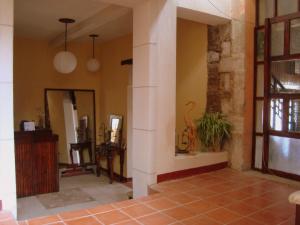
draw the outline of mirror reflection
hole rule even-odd
[[[122,136],[121,132],[122,130],[122,116],[114,115],[110,115],[110,142],[116,144],[120,144],[121,140],[120,140]]]
[[[270,86],[271,93],[300,93],[300,60],[286,60],[282,61],[275,61],[271,63],[271,84],[270,82],[271,88]]]
[[[58,147],[60,165],[75,165],[86,166],[94,163],[95,137],[95,117],[94,112],[95,108],[94,101],[94,91],[90,90],[63,90],[49,89],[45,90],[46,104],[45,108],[46,110],[46,123],[53,132],[59,136]]]

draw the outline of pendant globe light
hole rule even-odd
[[[76,22],[75,21],[75,20],[67,18],[62,18],[58,21],[65,24],[65,34],[64,47],[64,51],[62,51],[56,54],[53,62],[55,69],[60,73],[64,74],[68,74],[74,71],[77,65],[77,60],[74,54],[68,51],[67,48],[67,32],[68,24]]]
[[[97,34],[91,34],[90,37],[92,38],[93,44],[92,54],[92,58],[89,59],[87,63],[87,67],[88,71],[92,72],[96,72],[98,71],[100,67],[100,63],[99,62],[95,57],[95,38],[99,37],[98,36]]]

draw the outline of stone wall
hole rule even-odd
[[[227,66],[226,62],[226,58],[230,58],[231,54],[231,23],[226,24],[218,26],[208,26],[208,82],[207,105],[207,112],[228,112],[228,106],[224,106],[224,100],[227,105],[228,101],[225,101],[231,98],[231,89],[231,68],[223,68]]]
[[[251,118],[246,118],[249,114],[245,106],[247,101],[252,101],[252,99],[245,99],[245,86],[247,74],[245,57],[246,53],[245,49],[245,23],[237,20],[233,20],[229,23],[224,25],[214,26],[208,26],[208,82],[207,103],[206,112],[221,112],[226,115],[233,125],[232,139],[224,148],[229,151],[229,158],[230,166],[235,169],[242,170],[250,168],[251,156],[251,146],[245,146],[245,135],[250,128],[244,126],[246,120],[253,119]],[[247,140],[252,139],[249,136]]]

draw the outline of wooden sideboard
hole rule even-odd
[[[59,191],[58,159],[58,155],[57,146],[58,136],[53,134],[50,130],[40,130],[42,131],[22,132],[15,132],[15,150],[16,172],[17,194],[18,197],[22,197]]]

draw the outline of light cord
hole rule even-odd
[[[95,37],[93,37],[93,58],[95,58]]]
[[[67,50],[67,23],[65,23],[65,46],[64,47],[66,52]]]

